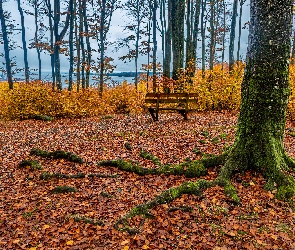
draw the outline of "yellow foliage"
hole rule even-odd
[[[120,112],[121,113],[130,113],[141,112],[144,100],[144,96],[136,92],[135,87],[126,83],[114,88],[108,89],[104,92],[102,99],[100,96],[99,89],[93,88],[78,91],[75,90],[69,91],[65,89],[61,91],[53,90],[51,85],[36,81],[34,81],[29,84],[23,83],[15,83],[13,91],[8,89],[8,84],[4,82],[0,83],[0,103],[1,107],[0,112],[0,118],[5,119],[25,119],[37,116],[68,117],[87,117]]]
[[[106,88],[101,98],[98,88],[90,88],[78,91],[76,87],[71,92],[65,89],[61,91],[53,90],[51,85],[37,81],[33,81],[29,84],[23,83],[14,83],[14,90],[9,90],[7,82],[0,82],[0,119],[25,119],[37,116],[68,117],[86,117],[116,113],[139,113],[143,111],[145,94],[152,91],[152,85],[150,79],[148,83],[142,79],[139,82],[137,91],[134,86],[125,82],[118,86],[113,88]],[[190,81],[185,70],[180,71],[178,80],[164,79],[157,75],[157,92],[163,92],[168,86],[171,92],[179,92],[198,93],[198,101],[191,106],[199,111],[210,110],[238,110],[240,103],[240,94],[245,64],[236,63],[232,72],[229,72],[226,64],[222,70],[222,65],[215,65],[212,71],[206,70],[203,75],[201,70],[196,71],[194,76]],[[295,65],[290,65],[290,81],[291,93],[288,106],[288,116],[291,120],[295,120]]]
[[[288,116],[293,122],[295,119],[295,65],[293,64],[291,64],[289,69],[290,81],[290,87],[291,91],[289,99],[288,108]]]
[[[144,92],[136,91],[135,87],[133,85],[129,84],[125,81],[122,83],[123,84],[116,87],[107,89],[103,94],[103,100],[111,106],[112,106],[114,112],[117,113],[122,113],[126,114],[133,113],[137,113],[142,112],[144,104]]]

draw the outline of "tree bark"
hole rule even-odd
[[[72,90],[73,82],[73,77],[74,59],[74,51],[73,44],[74,24],[74,20],[75,16],[74,15],[75,11],[74,8],[74,4],[73,0],[70,0],[69,3],[70,18],[70,22],[69,27],[70,25],[69,36],[69,60],[70,64],[69,71],[69,77],[68,90],[70,91]]]
[[[42,67],[41,56],[41,52],[39,47],[38,30],[39,30],[38,23],[38,8],[40,5],[38,1],[39,0],[34,0],[33,4],[34,8],[34,12],[35,26],[35,30],[34,39],[37,53],[38,61],[38,80],[41,81],[42,79]]]
[[[29,83],[29,70],[28,59],[28,55],[26,41],[25,31],[24,16],[23,10],[21,6],[20,0],[17,0],[18,9],[21,19],[21,25],[22,37],[22,41],[24,56],[25,75],[25,79],[26,83]]]
[[[172,11],[171,16],[172,14],[172,42],[173,62],[173,66],[172,77],[174,80],[178,80],[179,75],[179,71],[182,67],[183,69],[184,57],[184,29],[185,7],[185,1],[183,0],[172,0],[172,5],[171,7]]]
[[[157,81],[156,83],[157,77],[157,36],[156,38],[157,32],[157,9],[158,7],[157,0],[154,0],[152,4],[152,13],[153,33],[153,90],[154,94],[156,91]]]
[[[106,0],[102,0],[101,3],[101,12],[100,29],[100,86],[99,91],[100,89],[100,95],[102,96],[103,89],[103,85],[104,81],[103,82],[104,70],[104,28],[106,5]]]
[[[241,39],[242,27],[242,19],[243,9],[243,5],[245,1],[246,0],[240,0],[239,3],[240,3],[240,7],[239,22],[239,28],[238,41],[237,56],[237,60],[240,60],[241,59],[240,56]]]
[[[242,85],[242,97],[237,131],[234,144],[230,151],[227,161],[221,170],[219,178],[222,182],[229,179],[234,171],[243,171],[247,169],[253,169],[262,172],[268,181],[266,187],[277,186],[277,197],[283,199],[288,198],[294,195],[295,188],[294,179],[287,174],[290,166],[294,168],[294,161],[287,156],[283,144],[284,133],[286,118],[286,110],[290,91],[289,82],[289,72],[288,68],[289,64],[291,44],[292,14],[293,0],[288,0],[282,1],[252,0],[250,11],[250,23],[249,44],[247,54],[247,62],[244,79]]]
[[[205,15],[207,0],[202,0],[202,5],[201,10],[202,8],[201,17],[201,32],[202,50],[201,65],[202,71],[202,75],[204,78],[205,71],[205,67],[206,67],[205,63],[206,59],[206,46],[205,42],[206,38],[205,34],[206,30],[206,24]]]
[[[229,70],[231,71],[233,67],[234,63],[234,50],[235,32],[236,26],[237,8],[238,0],[234,0],[233,7],[232,19],[231,24],[230,40],[229,45]]]
[[[12,77],[11,62],[9,52],[9,44],[7,32],[6,27],[5,17],[2,5],[2,1],[0,1],[0,13],[1,29],[3,38],[4,46],[4,51],[6,67],[7,78],[9,86],[9,89],[13,89],[13,82]]]

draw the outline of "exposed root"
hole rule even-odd
[[[257,159],[252,159],[242,153],[241,148],[232,148],[219,156],[213,156],[195,161],[189,161],[176,165],[161,165],[159,159],[152,156],[145,152],[144,158],[151,160],[161,167],[154,169],[144,168],[133,162],[128,162],[120,160],[100,162],[99,165],[119,167],[119,169],[137,173],[141,175],[150,174],[183,174],[189,177],[199,176],[200,170],[202,174],[205,174],[204,170],[209,167],[223,165],[217,178],[213,181],[208,181],[201,179],[194,182],[186,182],[179,186],[171,188],[163,192],[150,201],[135,207],[117,221],[114,226],[118,230],[126,231],[131,234],[140,233],[140,228],[146,218],[152,218],[153,214],[149,211],[157,205],[169,203],[184,194],[190,194],[201,195],[203,190],[217,185],[224,188],[224,193],[237,205],[240,201],[237,191],[231,182],[231,179],[235,172],[243,172],[248,169],[252,169],[262,172],[267,180],[266,189],[270,190],[277,189],[276,198],[282,200],[288,200],[295,195],[295,181],[293,177],[286,174],[289,166],[295,168],[295,161],[286,155],[283,157],[278,153],[273,158],[269,157],[267,161],[256,160],[262,155],[256,154]],[[128,221],[135,216],[140,216],[143,218],[139,226],[135,228],[130,227]],[[257,165],[252,165],[253,162],[258,163]],[[179,208],[175,208],[172,212]]]
[[[198,161],[185,162],[177,165],[164,165],[160,167],[155,169],[149,168],[145,168],[138,165],[138,163],[134,162],[130,162],[120,159],[116,160],[104,161],[102,161],[97,164],[100,166],[109,166],[116,167],[121,170],[123,170],[129,172],[133,172],[139,175],[147,175],[151,174],[156,175],[162,174],[169,175],[184,175],[189,178],[198,177],[203,176],[201,175],[206,175],[207,172],[206,169],[202,163]]]
[[[189,206],[177,206],[179,207],[174,206],[173,207],[169,207],[168,210],[168,212],[172,212],[180,210],[184,212],[192,212],[193,210],[193,208]]]
[[[80,163],[84,163],[83,159],[77,155],[72,153],[61,150],[59,150],[51,152],[45,150],[41,150],[37,148],[33,148],[30,153],[32,155],[39,156],[47,158],[61,159],[65,159],[70,161],[73,162]]]
[[[122,159],[103,161],[98,162],[98,166],[109,166],[116,167],[121,170],[129,172],[133,172],[139,175],[150,175],[148,174],[158,175],[162,174],[169,175],[184,175],[189,178],[198,177],[203,176],[207,174],[206,168],[219,165],[224,163],[226,158],[226,153],[218,156],[211,156],[208,158],[203,158],[199,160],[192,161],[188,161],[178,164],[167,165],[169,164],[162,165],[159,159],[151,154],[145,151],[141,151],[140,156],[144,158],[152,161],[156,165],[160,167],[156,168],[145,168],[140,166],[137,162],[133,161],[126,161]]]
[[[35,169],[42,170],[42,167],[39,161],[33,160],[24,160],[20,162],[18,166],[21,168],[29,167],[30,169],[35,170]]]
[[[75,214],[68,217],[69,218],[73,218],[75,222],[83,222],[87,224],[91,224],[96,226],[97,225],[101,226],[104,225],[104,222],[100,220],[96,219],[94,219],[80,215],[81,214]]]
[[[142,216],[144,218],[153,218],[153,214],[149,211],[155,206],[172,202],[175,199],[179,197],[184,194],[190,194],[201,195],[204,190],[217,184],[214,183],[214,182],[201,179],[195,182],[186,182],[181,185],[177,187],[169,188],[171,189],[166,190],[152,200],[144,204],[139,205],[135,207],[128,213],[117,221],[114,226],[117,230],[126,231],[131,234],[140,232],[140,228],[131,228],[128,224],[128,219],[138,215]]]
[[[149,160],[151,160],[155,165],[159,166],[163,165],[162,164],[159,158],[150,153],[146,152],[148,151],[142,150],[141,149],[140,156],[143,158]]]
[[[65,174],[59,173],[54,173],[42,172],[40,176],[40,179],[43,180],[49,180],[53,178],[62,179],[69,179],[73,178],[73,179],[89,177],[93,177],[110,178],[117,178],[121,175],[114,175],[96,174],[90,174],[80,173],[72,175]]]
[[[68,193],[75,192],[79,191],[74,187],[70,186],[59,186],[55,187],[52,191],[52,193],[58,194],[59,193]]]

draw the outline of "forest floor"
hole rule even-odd
[[[140,176],[110,167],[97,166],[98,161],[116,159],[135,160],[145,167],[156,167],[151,161],[141,158],[138,153],[143,149],[155,155],[164,163],[182,163],[186,158],[199,159],[201,155],[193,153],[193,149],[197,148],[204,153],[217,154],[221,153],[224,147],[232,144],[237,122],[237,112],[214,112],[192,113],[189,120],[185,122],[179,114],[160,114],[159,122],[153,122],[149,114],[135,115],[118,115],[93,118],[73,119],[60,119],[50,122],[32,120],[16,121],[0,121],[0,249],[160,249],[295,249],[295,218],[294,207],[291,203],[279,201],[274,198],[275,191],[271,192],[262,189],[265,182],[261,174],[248,171],[243,175],[238,174],[233,177],[233,184],[237,189],[241,202],[237,207],[224,195],[222,187],[208,188],[202,196],[184,195],[169,204],[160,205],[151,210],[154,218],[145,220],[141,227],[140,233],[132,235],[114,229],[114,223],[134,206],[146,202],[165,190],[186,181],[194,181],[200,178],[187,178],[183,176],[150,175]],[[62,159],[51,159],[30,155],[30,150],[37,147],[47,151],[63,150],[77,154],[84,159],[86,163],[81,164]],[[41,180],[40,175],[43,171],[66,174],[87,173],[104,174],[105,176],[78,178]],[[295,157],[295,138],[290,135],[293,125],[288,120],[286,128],[285,147],[290,156]],[[29,167],[21,168],[17,165],[24,159],[36,159],[44,166],[42,170],[33,170]],[[79,191],[74,193],[56,194],[52,192],[55,187],[64,185],[75,187]],[[218,175],[219,167],[208,169],[208,175],[201,178],[212,180]],[[134,225],[141,223],[141,217],[136,217],[129,222]],[[129,142],[133,150],[127,150],[124,146],[124,142]],[[85,218],[94,219],[95,224],[86,223]],[[110,177],[115,174],[117,178]]]

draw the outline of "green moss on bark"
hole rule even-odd
[[[154,169],[152,168],[145,168],[138,165],[138,163],[134,162],[130,162],[120,159],[116,160],[102,161],[98,162],[99,167],[100,166],[109,166],[116,167],[121,170],[123,170],[129,172],[133,172],[139,175],[147,175],[151,174],[156,175],[162,174],[169,175],[184,175],[189,178],[198,177],[203,176],[201,175],[206,175],[207,171],[202,162],[198,161],[185,162],[180,164],[174,165],[163,165],[160,167]]]
[[[52,193],[58,194],[59,193],[68,193],[75,192],[79,191],[74,187],[70,186],[59,186],[55,187],[52,191]]]
[[[33,170],[37,169],[38,170],[42,170],[42,167],[39,161],[33,160],[24,160],[20,162],[18,166],[21,168],[29,167]]]
[[[84,163],[83,159],[77,155],[66,151],[61,150],[57,150],[52,152],[44,150],[41,150],[37,148],[33,148],[30,152],[31,155],[39,156],[47,158],[61,159],[65,159],[72,162],[80,163]]]

